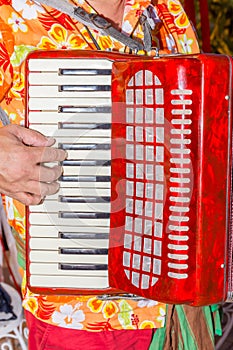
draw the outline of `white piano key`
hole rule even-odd
[[[40,263],[31,263],[30,266],[30,274],[35,275],[60,275],[65,276],[63,275],[72,276],[92,276],[94,279],[96,276],[101,277],[108,277],[108,271],[106,270],[64,270],[59,268],[59,264],[55,263],[46,263],[48,264]]]
[[[65,166],[69,167],[73,166],[74,167],[89,167],[96,166],[102,168],[100,167],[105,167],[110,165],[110,160],[89,159],[67,159],[62,162],[62,166],[65,167]],[[54,163],[45,163],[45,165],[49,166],[51,165],[52,167]]]
[[[53,111],[59,111],[59,107],[66,106],[88,107],[93,106],[110,106],[111,104],[111,99],[109,98],[67,98],[48,98],[42,97],[44,98],[37,97],[39,98],[30,98],[28,102],[28,107],[30,111],[34,110],[41,111],[39,110],[44,111],[48,110]]]
[[[89,98],[111,98],[111,91],[87,91],[83,90],[79,91],[59,91],[58,86],[43,86],[43,87],[35,85],[36,86],[30,86],[28,90],[28,94],[30,98],[34,98],[36,97],[43,98],[41,97],[52,98],[82,98],[80,97]],[[83,82],[78,81],[80,82],[73,85],[85,85],[81,83]],[[90,85],[94,85],[93,83]]]
[[[71,187],[67,188],[60,188],[60,189],[56,194],[52,195],[46,197],[46,200],[58,200],[58,197],[61,196],[66,196],[83,197],[87,196],[102,197],[109,197],[111,196],[111,192],[110,188],[99,188],[94,189],[90,188],[76,188]]]
[[[111,150],[69,150],[67,151],[68,155],[68,158],[66,159],[89,160],[87,159],[94,160],[92,159],[101,160],[110,160],[111,158]]]
[[[96,123],[111,123],[111,113],[65,113],[54,111],[29,111],[28,116],[29,122],[30,120],[30,125],[33,124],[43,123],[50,124],[48,123],[69,122],[75,122],[86,123],[87,121],[91,123],[95,122]]]
[[[103,233],[108,234],[110,231],[110,227],[94,227],[88,226],[84,227],[72,226],[66,227],[68,226],[56,226],[52,225],[48,226],[38,225],[30,225],[29,228],[29,233],[30,237],[39,237],[46,238],[44,237],[53,238],[58,238],[60,234],[60,233],[65,232],[82,233],[93,233],[93,234],[97,233],[101,234]]]
[[[60,68],[61,69],[69,68],[80,69],[111,69],[112,67],[113,62],[108,59],[100,59],[98,58],[92,59],[87,58],[83,59],[78,57],[76,58],[58,58],[60,59],[52,58],[33,58],[29,59],[28,64],[29,69],[30,71],[45,72],[53,72],[51,71],[58,72]]]
[[[110,207],[111,207],[110,203],[64,203],[50,200],[48,201],[45,200],[42,204],[34,206],[30,206],[30,209],[29,209],[31,213],[42,213],[44,212],[49,213],[68,212],[68,211],[73,212],[104,212],[109,213],[110,211]]]
[[[56,138],[65,137],[70,137],[68,136],[75,138],[82,136],[83,137],[87,137],[92,138],[90,137],[99,138],[105,137],[111,138],[111,130],[109,129],[59,129],[57,124],[49,124],[45,125],[39,124],[33,124],[30,129],[34,129],[47,136],[51,136]]]
[[[31,275],[29,278],[29,283],[33,288],[33,286],[38,287],[53,288],[86,289],[102,289],[107,288],[109,287],[108,278],[104,277],[99,277],[93,278],[92,276],[88,276],[86,277],[82,276],[78,279],[77,276],[69,276],[65,275],[61,276],[45,276]]]
[[[107,166],[87,166],[89,167],[81,166],[63,166],[63,174],[64,176],[69,175],[85,175],[104,176],[111,176],[111,167]]]
[[[48,263],[52,262],[57,263],[84,263],[103,264],[108,264],[108,255],[91,255],[82,254],[77,255],[71,254],[60,254],[59,251],[39,250],[31,250],[29,254],[29,261],[32,262],[39,262]]]
[[[72,143],[75,144],[87,144],[91,143],[98,144],[111,144],[111,138],[107,137],[88,137],[84,136],[76,137],[74,135],[67,138],[68,137],[56,137],[56,142],[54,145],[54,146],[58,146],[60,144]]]
[[[56,72],[45,72],[37,73],[29,72],[28,77],[29,86],[30,85],[37,85],[41,86],[41,89],[43,89],[43,85],[69,85],[73,84],[92,85],[111,85],[111,75],[84,75],[86,74],[80,75],[60,75]]]
[[[30,241],[29,245],[30,249],[35,250],[57,250],[60,248],[104,248],[108,249],[109,244],[109,240],[107,239],[97,239],[95,240],[77,239],[47,238],[46,239],[42,238],[31,238]]]
[[[52,225],[65,226],[63,225],[70,226],[87,226],[94,227],[98,226],[109,227],[110,225],[110,221],[109,219],[101,218],[97,219],[71,218],[62,218],[57,215],[59,214],[49,213],[30,213],[29,216],[29,223],[32,225],[39,225],[43,222],[43,225]]]
[[[75,188],[81,188],[79,189],[88,188],[93,189],[93,191],[97,191],[102,188],[104,189],[108,189],[111,188],[111,182],[78,182],[64,181],[60,181],[60,188],[65,189],[63,188],[68,188],[72,185]]]

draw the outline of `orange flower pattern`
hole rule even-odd
[[[31,0],[0,0],[0,100],[1,106],[8,115],[12,123],[24,124],[24,86],[25,82],[24,71],[24,62],[28,53],[34,50],[50,50],[61,49],[65,50],[80,49],[93,50],[95,46],[88,32],[85,27],[68,16],[48,7],[39,5]],[[96,296],[64,296],[38,295],[30,292],[26,287],[25,277],[22,284],[23,298],[23,306],[38,318],[48,323],[64,327],[94,331],[118,329],[133,329],[158,328],[164,326],[165,310],[165,305],[157,302],[144,300],[128,300],[122,299],[111,301],[101,300]],[[161,53],[195,53],[199,52],[198,44],[188,19],[179,1],[175,0],[158,0],[154,6],[150,0],[125,0],[125,11],[122,25],[122,29],[125,33],[132,34],[140,40],[144,37],[142,27],[138,24],[139,16],[147,9],[155,20],[152,34],[153,46],[159,45]],[[5,205],[10,223],[14,229],[14,233],[18,250],[20,267],[24,267],[25,243],[25,209],[23,205],[9,198],[5,198]],[[110,37],[101,35],[97,32],[92,30],[92,35],[102,50],[110,49],[117,51],[125,51],[124,45]],[[93,11],[84,0],[75,0],[76,5],[82,6],[89,12]]]
[[[62,26],[57,24],[53,24],[51,28],[48,32],[48,37],[44,36],[41,39],[37,47],[42,50],[65,50],[78,48],[80,49],[84,49],[86,45],[85,41],[77,35],[73,34],[68,35],[68,31],[63,27]]]
[[[112,318],[116,313],[117,315],[118,309],[117,304],[113,301],[103,301],[97,298],[92,298],[88,301],[87,305],[92,312],[97,313],[102,312],[103,316],[107,319]]]
[[[168,0],[168,8],[170,12],[175,18],[175,23],[178,28],[185,28],[189,27],[190,24],[187,16],[179,2],[174,0],[170,0],[169,2]]]

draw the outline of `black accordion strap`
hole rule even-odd
[[[144,45],[138,41],[130,37],[113,27],[111,23],[104,18],[94,13],[90,14],[83,9],[82,7],[76,6],[71,5],[68,1],[62,0],[64,1],[50,0],[36,0],[41,4],[43,4],[56,9],[64,13],[69,15],[70,17],[75,19],[84,25],[97,31],[104,35],[108,35],[121,42],[132,50],[136,52],[141,50],[145,50]]]

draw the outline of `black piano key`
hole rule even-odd
[[[67,264],[69,263],[63,264],[65,263],[60,263],[59,265],[59,269],[64,270],[82,270],[87,271],[94,270],[92,271],[101,270],[105,271],[108,270],[108,265],[104,264],[89,264],[71,263]]]
[[[58,90],[61,92],[71,92],[69,91],[76,92],[86,92],[107,91],[111,91],[111,86],[109,85],[62,85],[58,87]]]
[[[95,75],[111,75],[112,71],[109,69],[89,69],[81,68],[83,69],[73,68],[65,68],[65,69],[60,68],[59,71],[59,75]]]
[[[87,106],[89,107],[81,106],[59,106],[58,108],[58,112],[65,113],[111,113],[111,107],[109,106]]]
[[[110,202],[110,197],[98,197],[100,196],[94,197],[90,197],[66,196],[59,196],[59,202],[66,203],[97,203]]]
[[[68,176],[64,176],[62,175],[59,179],[59,181],[70,182],[109,182],[111,181],[111,177],[109,176],[75,176],[76,175]]]
[[[108,255],[108,249],[104,248],[59,248],[59,252],[60,254],[71,255]]]
[[[66,150],[109,150],[111,149],[111,145],[109,144],[80,144],[76,143],[70,144],[59,143],[58,146],[58,148]]]
[[[63,167],[64,166],[101,166],[109,166],[111,165],[111,161],[103,160],[78,160],[66,159],[61,163]]]
[[[62,218],[66,218],[73,219],[71,218],[77,219],[75,218],[92,219],[107,219],[111,216],[110,215],[109,213],[99,212],[98,213],[94,212],[59,212],[59,217]]]
[[[107,239],[109,238],[109,234],[107,233],[94,233],[76,232],[59,232],[59,238],[66,239],[88,239],[92,240],[92,239],[96,240],[101,239]]]
[[[111,124],[109,123],[100,124],[92,123],[84,124],[86,123],[76,123],[72,122],[72,123],[63,122],[59,122],[58,124],[58,128],[61,129],[96,129],[111,129]]]

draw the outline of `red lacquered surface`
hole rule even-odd
[[[226,296],[227,256],[227,246],[229,218],[229,202],[231,187],[230,179],[231,175],[231,168],[232,108],[229,99],[231,95],[231,61],[228,57],[216,55],[200,55],[195,57],[183,58],[165,58],[153,62],[127,63],[116,63],[113,72],[113,144],[112,151],[113,157],[112,174],[114,186],[118,195],[118,200],[112,202],[111,230],[110,269],[110,283],[114,286],[153,299],[170,303],[188,303],[194,305],[210,304],[224,300]],[[151,238],[161,241],[162,247],[162,255],[153,257],[161,259],[161,274],[153,274],[152,267],[148,274],[151,286],[153,277],[158,277],[158,281],[150,288],[143,288],[140,284],[136,286],[131,283],[131,277],[134,272],[142,274],[142,266],[143,257],[149,255],[134,251],[140,261],[141,267],[131,268],[127,278],[123,264],[123,253],[134,249],[134,240],[139,237],[133,226],[132,232],[125,230],[125,218],[127,214],[125,210],[126,196],[125,182],[126,172],[125,160],[126,156],[125,149],[119,141],[121,137],[125,140],[127,127],[125,110],[127,106],[125,100],[125,92],[130,78],[139,70],[148,70],[158,77],[164,90],[164,105],[147,106],[155,109],[159,107],[164,108],[164,131],[165,135],[164,148],[164,191],[163,214],[160,221],[163,225],[162,238]],[[188,240],[183,253],[177,246],[185,245],[183,241],[171,242],[169,234],[184,235],[184,232],[173,232],[169,228],[172,223],[170,207],[175,204],[170,202],[171,174],[169,169],[173,166],[170,161],[171,137],[171,124],[173,108],[171,90],[180,88],[192,90],[190,97],[192,101],[191,110],[191,125],[182,127],[191,129],[191,133],[188,137],[191,141],[189,147],[191,151],[190,155],[182,157],[190,158],[190,197],[189,212],[184,214],[188,219]],[[184,262],[189,267],[184,270],[180,270],[181,274],[185,271],[187,278],[175,279],[168,276],[172,270],[167,264],[172,261],[177,264]],[[124,240],[125,234],[132,234],[131,249],[124,248]],[[177,254],[185,254],[189,257],[184,261],[178,258],[169,260],[168,255],[172,253]],[[152,236],[142,232],[142,241]],[[131,214],[134,223],[138,215]],[[175,249],[171,248],[170,243],[177,244]],[[154,147],[159,144],[155,136]],[[134,187],[138,180],[134,179]],[[133,258],[131,253],[131,265]],[[185,204],[176,204],[181,206]]]

